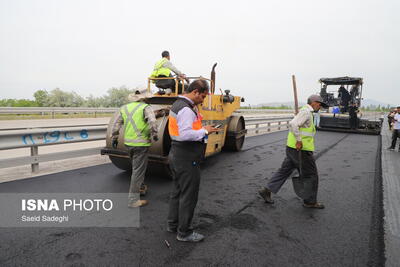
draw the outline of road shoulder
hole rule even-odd
[[[400,261],[400,255],[398,252],[400,245],[400,170],[400,152],[386,149],[390,146],[391,140],[391,132],[385,126],[381,133],[382,139],[382,170],[383,192],[384,221],[385,243],[385,248],[386,266],[397,266]]]

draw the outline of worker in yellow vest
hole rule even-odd
[[[317,202],[318,180],[318,172],[313,154],[314,148],[314,136],[316,131],[313,119],[313,112],[318,112],[321,106],[327,109],[328,105],[324,103],[320,95],[311,95],[306,102],[309,103],[300,109],[299,113],[289,122],[289,131],[287,139],[286,156],[280,168],[272,177],[269,181],[266,187],[262,187],[259,193],[266,203],[274,203],[271,196],[271,193],[276,194],[295,169],[298,169],[301,176],[305,177],[310,185],[308,195],[303,201],[303,206],[307,208],[316,208],[320,209],[324,208],[324,204]],[[301,166],[301,170],[299,170],[300,164]]]
[[[175,73],[178,77],[182,79],[186,79],[186,75],[184,74],[180,71],[171,63],[170,58],[170,53],[167,51],[163,51],[162,54],[162,58],[156,62],[153,71],[149,77],[154,78],[173,77],[171,72]],[[156,80],[155,83],[158,88],[163,89],[168,89],[171,91],[170,92],[175,90],[176,83],[174,79],[162,79],[160,80]],[[179,93],[183,92],[182,91],[182,85],[183,84],[179,83]],[[165,93],[162,89],[158,92],[163,94]]]
[[[124,138],[124,146],[128,149],[131,161],[132,161],[132,173],[128,199],[128,207],[140,207],[148,204],[148,200],[140,200],[140,195],[144,195],[147,188],[144,184],[145,173],[147,168],[149,147],[152,145],[152,140],[158,141],[158,129],[154,112],[150,105],[145,102],[146,98],[153,96],[149,93],[136,91],[136,93],[129,95],[129,100],[133,102],[123,106],[120,110],[119,116],[112,128],[111,134],[112,146],[117,149],[118,145],[118,140],[119,132],[123,125],[125,125]]]

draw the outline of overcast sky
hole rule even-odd
[[[318,79],[322,77],[355,76],[364,78],[364,97],[395,105],[400,104],[399,74],[400,70],[400,0],[373,1],[369,0],[324,0],[204,1],[64,0],[0,0],[0,98],[33,98],[33,93],[40,89],[52,90],[57,87],[66,91],[74,91],[84,96],[101,96],[110,88],[124,85],[128,87],[145,86],[147,78],[163,50],[169,50],[174,65],[189,76],[209,76],[212,64],[218,62],[216,88],[230,89],[234,95],[244,96],[247,104],[291,101],[293,97],[291,81],[291,75],[296,74],[300,100],[319,90]]]

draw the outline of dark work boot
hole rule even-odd
[[[147,186],[146,184],[142,183],[140,187],[139,194],[140,192],[140,196],[145,196],[147,192],[148,187]]]
[[[264,187],[258,191],[259,195],[264,199],[265,203],[272,204],[275,202],[272,199],[271,195],[271,191],[268,189]]]
[[[322,203],[318,202],[312,203],[304,202],[303,205],[303,207],[307,208],[316,209],[324,209],[325,207]]]

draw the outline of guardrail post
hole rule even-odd
[[[270,128],[271,124],[272,123],[268,122],[268,132],[272,131],[271,130]]]
[[[31,157],[34,157],[38,156],[38,146],[33,146],[29,147],[31,148]],[[39,170],[39,163],[32,163],[31,165],[31,169],[33,173],[37,173]]]
[[[94,113],[94,118],[96,118],[96,110]]]
[[[53,111],[51,112],[52,116],[52,119],[56,118],[55,117],[55,112]]]
[[[287,121],[286,124],[288,125],[286,126],[288,130],[289,128],[289,122],[291,121]]]
[[[278,125],[282,125],[281,124],[281,120],[280,122],[279,120]],[[279,126],[278,129],[279,130],[281,130],[281,127]]]
[[[255,128],[258,129],[259,128],[259,124],[256,124]],[[257,130],[254,132],[257,134],[260,132]]]

